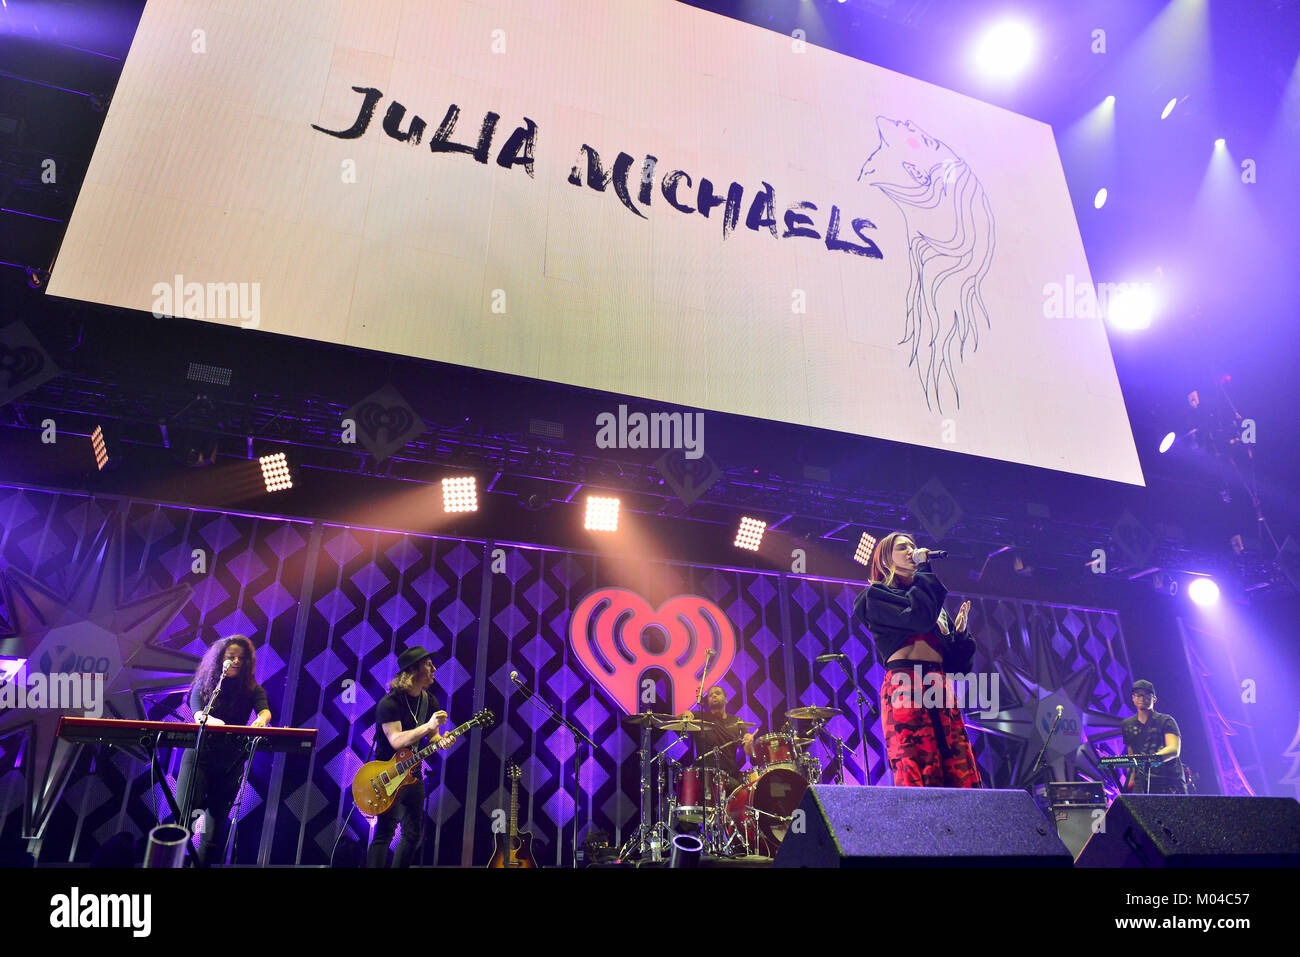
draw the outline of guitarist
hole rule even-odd
[[[447,721],[448,715],[429,691],[436,671],[431,656],[423,647],[415,646],[404,650],[398,658],[399,673],[389,683],[390,692],[377,703],[376,710],[375,758],[381,761],[391,760],[398,749],[416,746],[427,735],[431,744],[448,748],[454,739],[451,735],[440,735],[437,729]],[[400,823],[401,835],[394,857],[393,867],[409,867],[422,841],[426,792],[420,768],[412,770],[417,781],[399,791],[392,806],[378,817],[372,842],[367,852],[367,867],[386,867],[388,848]]]

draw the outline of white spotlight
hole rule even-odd
[[[442,483],[444,513],[477,511],[476,481],[474,476],[465,477],[443,478]]]
[[[854,560],[865,566],[870,566],[872,552],[878,540],[868,532],[863,532],[854,555]]]
[[[1099,209],[1103,207],[1107,199],[1108,193],[1107,188],[1103,187],[1096,192],[1094,199],[1094,208]]]
[[[266,492],[273,492],[288,489],[293,486],[285,452],[259,457]]]
[[[1223,150],[1226,146],[1226,140],[1223,138],[1219,138],[1215,140],[1214,146],[1216,150]]]
[[[1188,585],[1188,594],[1195,603],[1203,607],[1215,604],[1219,599],[1220,593],[1217,584],[1207,578],[1197,578]]]
[[[1131,288],[1121,290],[1110,298],[1107,304],[1107,317],[1113,328],[1125,331],[1134,331],[1149,328],[1154,310],[1153,296],[1149,290],[1141,287]]]
[[[1169,116],[1177,105],[1178,100],[1176,97],[1168,101],[1161,114],[1160,118],[1163,120]]]
[[[736,547],[754,551],[759,550],[766,526],[765,522],[747,517],[742,517],[733,545]]]
[[[1162,454],[1168,451],[1172,446],[1176,440],[1177,436],[1175,432],[1170,432],[1162,440],[1159,447],[1159,452]]]
[[[610,497],[588,496],[585,517],[585,526],[586,530],[616,531],[618,527],[620,502],[618,498]]]
[[[1034,34],[1027,25],[1020,21],[1008,20],[994,25],[982,34],[975,49],[975,61],[981,71],[990,77],[1001,78],[1010,78],[1022,73],[1032,61],[1036,46]]]

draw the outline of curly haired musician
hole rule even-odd
[[[1164,762],[1150,769],[1149,788],[1146,769],[1131,769],[1127,775],[1126,792],[1165,794],[1187,794],[1183,767],[1180,760],[1181,740],[1178,724],[1171,715],[1155,712],[1154,707],[1156,698],[1154,686],[1149,680],[1137,680],[1131,686],[1131,698],[1137,714],[1122,721],[1121,728],[1127,754],[1152,755],[1164,758]]]
[[[399,672],[389,684],[390,691],[376,704],[375,758],[380,761],[390,760],[398,750],[417,746],[427,735],[431,744],[450,744],[453,738],[439,734],[438,729],[449,717],[428,689],[432,685],[436,669],[428,652],[420,646],[414,646],[402,652],[398,659]],[[392,839],[400,824],[401,834],[393,860],[393,867],[409,867],[422,841],[426,790],[419,766],[414,771],[416,782],[399,790],[392,806],[378,817],[372,841],[367,852],[367,867],[384,868]]]
[[[188,701],[197,723],[206,720],[209,725],[246,725],[253,714],[252,727],[267,727],[272,718],[265,689],[255,680],[256,656],[251,640],[241,634],[215,641],[207,650],[196,670]],[[190,749],[183,756],[179,781],[182,795],[189,789],[189,807],[204,809],[198,855],[199,864],[206,867],[216,862],[228,831],[230,810],[237,795],[247,754],[244,741],[214,736],[203,738],[201,755]],[[210,712],[205,715],[204,710],[220,680],[222,688]]]
[[[882,538],[873,551],[869,573],[870,586],[855,601],[854,617],[867,627],[886,670],[880,693],[882,722],[895,786],[981,787],[981,780],[960,710],[947,700],[927,707],[921,689],[912,690],[918,667],[925,683],[940,681],[948,688],[947,674],[969,672],[976,647],[966,628],[970,602],[963,603],[952,626],[942,606],[948,591],[929,566],[927,549],[918,549],[908,534],[896,531]]]

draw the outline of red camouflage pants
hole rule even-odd
[[[902,671],[911,682],[914,676],[914,666],[921,663],[925,680],[933,672],[947,682],[940,666],[929,662],[906,661],[889,664],[880,690],[881,714],[888,759],[896,786],[981,788],[981,779],[960,710],[954,707],[915,707],[910,684],[900,685],[906,692],[902,694],[894,674]]]

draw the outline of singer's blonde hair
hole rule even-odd
[[[868,580],[874,584],[881,584],[887,587],[892,586],[895,579],[896,573],[892,557],[895,544],[900,538],[908,540],[915,548],[915,539],[907,533],[900,531],[895,531],[885,536],[878,542],[873,551],[869,569]]]

